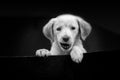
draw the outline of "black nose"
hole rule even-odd
[[[69,37],[65,37],[64,36],[63,41],[67,42],[69,39]]]

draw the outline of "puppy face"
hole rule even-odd
[[[74,45],[75,40],[79,30],[77,29],[79,29],[78,24],[75,18],[74,20],[72,17],[68,16],[62,16],[61,18],[61,16],[58,18],[57,19],[56,23],[55,23],[53,28],[55,39],[53,40],[56,40],[59,46],[63,51],[67,51],[71,50],[73,45]]]

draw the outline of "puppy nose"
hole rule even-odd
[[[65,37],[64,36],[63,41],[67,42],[69,39],[69,37]]]

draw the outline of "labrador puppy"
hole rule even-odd
[[[83,46],[82,41],[86,39],[90,33],[92,29],[91,25],[83,19],[80,17],[70,14],[62,14],[64,15],[60,15],[55,18],[52,18],[43,28],[43,32],[46,37],[47,38],[49,39],[52,45],[51,48],[51,50],[49,51],[45,49],[40,49],[36,51],[36,55],[39,56],[43,56],[47,55],[45,56],[54,55],[65,55],[70,54],[71,57],[73,61],[75,61],[77,63],[81,62],[83,58],[83,53],[86,53],[87,52]]]

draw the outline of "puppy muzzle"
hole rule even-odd
[[[60,44],[63,49],[68,50],[71,46],[71,44],[67,43],[60,43]]]
[[[59,47],[60,45],[61,50],[66,51],[70,51],[72,47],[72,44],[67,42],[66,43],[64,42],[59,42]]]

